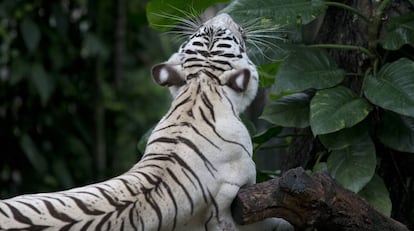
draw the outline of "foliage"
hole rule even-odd
[[[119,174],[131,167],[140,158],[136,147],[138,138],[160,118],[169,102],[167,91],[153,84],[149,75],[150,65],[157,61],[164,59],[165,42],[153,31],[148,29],[145,14],[145,3],[139,0],[125,0],[124,26],[115,26],[119,1],[25,1],[5,0],[0,2],[0,140],[1,144],[0,179],[0,198],[28,192],[52,191],[82,185]],[[125,34],[120,38],[115,36],[119,30]],[[97,159],[101,160],[101,166],[97,166]],[[103,146],[103,151],[96,151]]]
[[[313,167],[314,171],[326,170],[345,187],[364,197],[381,211],[390,216],[391,203],[384,183],[376,173],[381,154],[376,147],[384,144],[388,149],[414,153],[413,125],[414,117],[414,56],[408,52],[404,52],[404,48],[414,46],[413,13],[408,11],[399,16],[391,16],[382,31],[380,25],[384,10],[391,2],[386,0],[374,5],[373,15],[366,15],[358,10],[342,3],[313,0],[290,1],[286,0],[262,0],[258,1],[234,0],[221,11],[230,14],[240,24],[256,23],[256,27],[265,31],[274,28],[282,34],[288,34],[283,41],[277,39],[271,40],[275,45],[271,49],[283,51],[271,56],[267,53],[268,46],[259,46],[262,50],[259,54],[266,58],[253,59],[258,66],[261,77],[261,86],[270,87],[269,100],[266,104],[261,118],[273,124],[253,138],[257,150],[270,140],[281,135],[282,130],[277,126],[299,128],[309,127],[316,139],[321,141],[325,151],[319,152]],[[364,47],[345,44],[319,44],[305,45],[304,34],[309,23],[327,11],[329,5],[352,12],[366,23],[369,29],[364,36],[369,38],[368,47]],[[326,51],[326,49],[347,50],[360,53],[369,59],[369,66],[365,68],[367,73],[346,73]],[[357,88],[346,85],[350,78],[360,78],[362,85]],[[152,9],[147,7],[147,13],[151,13]],[[267,41],[260,45],[268,45]]]
[[[300,46],[298,49],[290,53],[290,54],[281,65],[277,74],[277,82],[272,89],[272,94],[278,95],[284,92],[299,92],[311,88],[322,89],[334,86],[342,82],[345,74],[343,70],[337,68],[336,64],[322,49],[304,49]]]

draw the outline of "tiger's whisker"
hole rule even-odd
[[[158,14],[159,13],[154,13],[156,16],[168,19],[170,19],[177,22],[182,24],[183,25],[187,26],[187,27],[183,29],[194,31],[198,28],[199,25],[194,22],[193,21],[178,17],[179,16],[172,15],[168,13]],[[173,27],[176,25],[165,25],[168,26]]]

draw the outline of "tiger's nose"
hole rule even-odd
[[[231,32],[242,40],[242,36],[240,33],[240,26],[236,23],[234,21],[231,16],[226,13],[222,13],[207,21],[204,25],[207,27],[217,28],[226,29],[230,30]]]
[[[207,21],[206,23],[213,25],[218,25],[227,26],[235,24],[235,23],[231,17],[231,16],[226,13],[222,13]]]

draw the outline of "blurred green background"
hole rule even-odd
[[[163,60],[173,51],[168,42],[153,29],[149,29],[145,14],[146,0],[95,1],[78,0],[42,1],[2,0],[0,4],[0,186],[0,197],[5,198],[23,193],[59,190],[90,183],[117,175],[130,168],[141,156],[136,146],[141,136],[157,122],[165,112],[170,101],[168,91],[154,84],[150,76],[150,66]]]

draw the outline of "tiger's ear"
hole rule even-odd
[[[156,65],[152,67],[152,76],[155,82],[160,85],[163,86],[180,86],[185,84],[185,82],[178,71],[174,69],[171,65],[165,63],[161,63]]]
[[[234,90],[238,92],[244,92],[246,89],[248,85],[251,75],[250,70],[245,68],[244,68],[233,73],[229,76],[226,84],[228,86]]]

